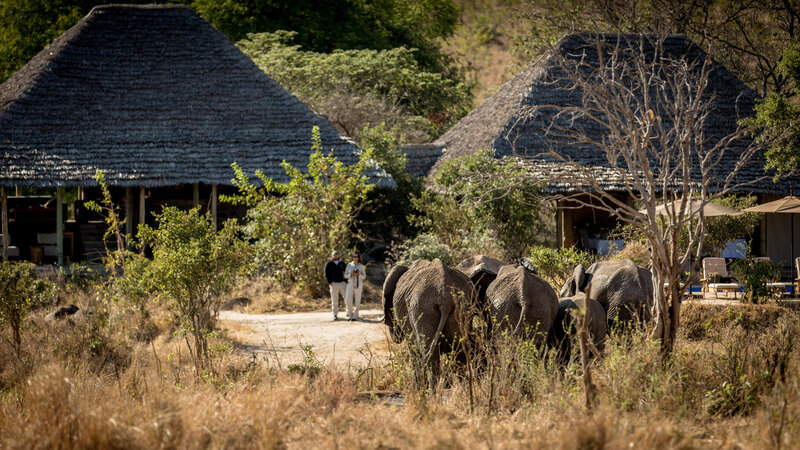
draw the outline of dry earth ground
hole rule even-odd
[[[267,359],[283,367],[292,364],[302,363],[310,353],[304,349],[309,347],[317,361],[325,365],[348,366],[365,366],[380,361],[385,361],[388,356],[388,328],[379,320],[383,313],[380,309],[360,311],[361,321],[349,322],[343,319],[344,314],[340,312],[338,321],[333,322],[331,311],[275,314],[250,314],[233,311],[220,311],[221,326],[228,331],[228,336],[243,345],[245,351],[250,352],[260,359]]]

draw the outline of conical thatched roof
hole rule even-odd
[[[432,144],[444,148],[442,156],[432,168],[433,173],[446,161],[487,149],[491,149],[496,157],[516,156],[521,158],[533,173],[550,174],[567,169],[565,165],[544,155],[552,149],[583,166],[593,168],[605,189],[614,190],[624,188],[618,176],[609,167],[606,155],[597,149],[578,146],[561,136],[555,136],[547,130],[557,112],[557,108],[579,106],[582,100],[581,92],[569,89],[559,80],[562,76],[561,60],[581,61],[584,67],[599,66],[597,41],[610,48],[618,46],[634,48],[644,42],[645,53],[654,49],[646,43],[655,37],[636,34],[571,34],[565,36],[548,52],[505,84],[494,94]],[[740,119],[752,115],[757,94],[723,66],[711,61],[713,65],[709,82],[713,98],[712,112],[706,122],[705,137],[708,142],[716,142],[734,132]],[[664,38],[662,58],[704,61],[711,60],[702,50],[685,36],[675,35]],[[790,184],[797,184],[797,177],[775,184],[768,178],[742,189],[757,193],[786,193]],[[765,175],[763,154],[757,154],[738,175],[737,181],[755,180]],[[727,152],[719,170],[721,178],[731,172],[738,158],[738,151]],[[597,141],[603,140],[607,130],[597,125],[575,121]],[[549,186],[549,190],[560,192],[574,192],[577,187],[559,180]],[[530,112],[533,107],[551,105],[540,109],[531,119]],[[744,148],[748,142],[740,140],[738,146]]]
[[[39,186],[92,186],[94,170],[102,168],[111,184],[126,186],[159,186],[189,183],[229,184],[233,174],[229,164],[236,161],[250,174],[258,168],[277,181],[288,180],[280,164],[283,159],[304,169],[310,153],[312,126],[319,126],[324,151],[332,151],[347,164],[356,162],[360,149],[350,140],[340,135],[332,125],[274,82],[236,48],[234,44],[188,7],[112,5],[97,7],[0,86],[0,185]],[[394,185],[393,180],[378,168],[371,173],[372,181],[380,185]]]

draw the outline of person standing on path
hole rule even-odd
[[[345,301],[349,321],[356,321],[358,318],[364,279],[366,278],[365,267],[361,262],[360,254],[354,251],[352,255],[353,261],[347,265],[344,274],[344,278],[347,279],[347,284],[345,297]]]
[[[333,321],[338,320],[338,311],[339,297],[341,296],[346,298],[346,283],[344,277],[345,268],[345,263],[339,259],[339,254],[335,249],[332,253],[331,260],[325,265],[325,278],[329,285],[331,298],[331,306],[333,314]]]

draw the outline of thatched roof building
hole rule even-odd
[[[401,150],[407,159],[407,170],[412,176],[426,177],[430,170],[442,155],[442,148],[432,144],[407,144],[402,146]]]
[[[623,186],[618,176],[610,169],[605,153],[589,146],[579,146],[547,131],[560,107],[580,106],[582,99],[581,92],[565,88],[561,81],[561,61],[581,61],[588,66],[599,66],[597,40],[610,48],[640,45],[644,36],[636,34],[572,34],[564,37],[546,54],[506,83],[493,95],[433,143],[444,149],[443,154],[431,170],[435,171],[445,161],[486,149],[492,150],[497,157],[516,156],[521,157],[533,173],[550,174],[559,170],[560,162],[543,156],[552,149],[582,166],[593,168],[605,190],[622,190]],[[714,96],[712,111],[706,123],[705,136],[709,142],[716,142],[733,132],[739,120],[752,114],[757,94],[723,66],[712,62],[713,66],[709,82]],[[700,48],[684,36],[674,35],[664,39],[662,57],[698,61],[711,60]],[[745,188],[745,190],[760,194],[787,193],[792,185],[798,185],[797,178],[783,180],[776,185],[771,179],[765,179]],[[765,176],[763,154],[757,154],[739,174],[739,181],[753,180]],[[590,123],[576,121],[565,126],[580,126],[598,142],[604,138],[608,130]],[[731,151],[720,165],[720,180],[729,173],[738,159],[738,151]],[[575,186],[559,181],[550,185],[549,189],[556,192],[576,192]],[[532,107],[554,105],[548,109],[539,109],[534,116],[529,113]],[[740,141],[740,147],[745,147],[747,142]]]
[[[319,126],[323,148],[347,164],[356,162],[360,149],[350,140],[340,135],[332,125],[274,82],[224,36],[186,6],[153,6],[110,5],[97,7],[0,86],[0,186],[86,186],[95,184],[93,178],[96,169],[104,170],[111,185],[152,187],[194,183],[230,185],[232,162],[237,162],[250,174],[258,168],[277,181],[287,181],[281,162],[286,160],[296,167],[305,167],[310,153],[312,126]],[[392,178],[377,167],[370,175],[374,184],[392,186]]]

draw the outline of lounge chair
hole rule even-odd
[[[724,258],[716,257],[708,257],[702,260],[703,272],[703,278],[700,280],[703,285],[703,295],[710,289],[714,289],[716,299],[720,292],[725,292],[728,299],[728,293],[733,292],[735,298],[741,286],[733,280],[730,276],[727,269],[726,263]],[[712,277],[715,276],[719,277],[719,281],[712,281]]]
[[[799,257],[795,259],[796,278],[794,279],[796,286],[794,292],[796,296],[800,291],[800,257]]]

